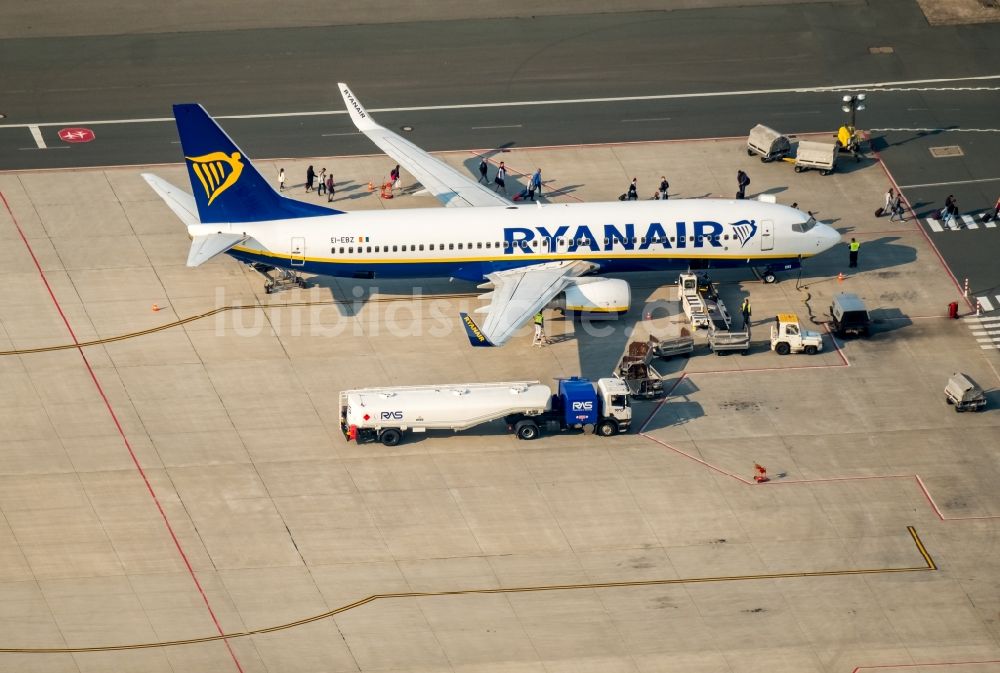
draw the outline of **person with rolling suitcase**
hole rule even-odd
[[[884,205],[875,211],[875,216],[880,217],[891,213],[895,194],[894,190],[891,186],[884,196]]]
[[[736,199],[745,199],[745,192],[750,183],[750,177],[742,170],[738,170],[737,178],[738,184],[738,191],[736,195]]]

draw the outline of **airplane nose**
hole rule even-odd
[[[831,226],[824,224],[819,224],[823,228],[821,245],[823,250],[828,250],[841,242],[841,236],[839,232]]]

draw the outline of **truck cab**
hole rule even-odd
[[[796,314],[788,313],[784,313],[776,315],[776,324],[771,326],[771,349],[780,355],[803,352],[807,354],[815,354],[823,349],[822,335],[817,332],[803,329]]]
[[[588,425],[593,426],[595,434],[608,437],[628,430],[631,420],[631,409],[628,398],[628,388],[624,381],[614,378],[601,378],[596,383],[578,376],[559,380],[558,396],[559,400],[559,410],[562,415],[560,422],[564,428],[580,428]]]

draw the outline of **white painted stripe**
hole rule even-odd
[[[387,108],[368,108],[370,113],[514,107],[525,106],[598,103],[723,97],[732,96],[751,96],[790,93],[796,94],[813,92],[820,93],[834,91],[868,89],[917,84],[929,84],[964,81],[1000,80],[1000,74],[981,76],[848,84],[810,87],[702,92],[615,97],[537,100]],[[37,123],[38,126],[63,126],[163,122],[174,122],[172,117],[52,122]],[[215,116],[214,119],[246,119],[333,115],[347,114],[346,109],[320,111]],[[28,124],[0,125],[0,128],[18,128],[28,126]]]
[[[981,345],[981,349],[1000,349],[1000,345]]]
[[[362,133],[359,131],[355,131],[355,132],[333,133],[321,134],[321,137],[348,136],[359,135]]]
[[[658,117],[654,118],[643,118],[627,119],[623,119],[620,121],[624,123],[639,122],[647,122],[664,121],[668,121],[672,119],[669,117]]]
[[[966,228],[971,229],[978,229],[978,224],[972,216],[968,215],[961,215],[962,219],[965,224]]]
[[[986,316],[978,317],[973,315],[969,319],[970,323],[973,322],[977,324],[970,324],[970,329],[981,328],[987,328],[1000,327],[1000,317],[984,317]]]
[[[976,297],[976,299],[979,303],[983,310],[988,312],[994,310],[994,308],[988,297],[983,296],[981,297]]]
[[[995,228],[997,225],[996,220],[991,220],[987,222],[986,221],[985,226],[987,228]]]
[[[985,343],[1000,342],[1000,337],[991,337],[989,338],[979,338],[978,337],[977,342],[981,343]]]
[[[904,185],[900,185],[900,189],[943,186],[965,184],[971,184],[975,183],[996,181],[1000,180],[1000,177],[990,177],[992,178],[977,179],[958,181],[954,181],[931,183]]]
[[[1000,331],[996,330],[974,330],[970,332],[974,336],[980,337],[981,336],[1000,335]]]
[[[523,126],[520,124],[515,124],[511,125],[504,125],[482,126],[475,126],[471,127],[473,130],[490,129],[520,128]]]
[[[46,149],[47,146],[42,136],[39,126],[35,125],[28,126],[28,128],[39,149]]]
[[[943,230],[941,223],[935,219],[928,219],[927,223],[931,230],[935,232],[942,232]]]

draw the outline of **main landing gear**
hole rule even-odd
[[[296,272],[290,270],[272,266],[258,262],[252,262],[247,265],[253,270],[264,276],[266,280],[264,288],[266,293],[269,294],[293,287],[298,287],[304,289],[309,287],[309,283]]]

